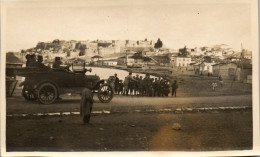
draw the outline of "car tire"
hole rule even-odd
[[[58,94],[56,86],[51,83],[44,83],[40,85],[38,89],[37,94],[38,100],[41,102],[39,103],[46,104],[52,104],[57,98]]]
[[[98,92],[98,96],[99,100],[103,103],[108,103],[112,100],[114,93],[112,86],[109,84],[103,84],[99,87]]]

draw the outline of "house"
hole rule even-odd
[[[103,65],[116,66],[118,63],[118,59],[111,59],[107,60],[103,60]]]
[[[195,66],[193,66],[197,63],[190,63],[187,68],[187,70],[194,71],[195,71]]]
[[[92,57],[91,56],[91,61],[94,62],[101,60],[103,60],[103,57],[99,56],[100,55],[96,55]]]
[[[212,63],[202,62],[204,63],[200,64],[200,72],[202,72],[204,74],[209,74],[207,73],[212,74],[213,72],[213,65],[217,63]]]
[[[220,76],[224,79],[232,79],[230,80],[234,79],[236,80],[238,79],[237,76],[235,76],[238,71],[240,71],[240,70],[237,65],[238,64],[234,63],[230,62],[232,63],[221,63],[213,65],[212,64],[213,70],[212,68],[213,72],[213,76],[218,76],[216,77]]]
[[[174,66],[177,67],[187,67],[191,62],[191,57],[179,56],[178,56],[174,58]]]
[[[131,57],[122,56],[124,57],[119,57],[117,60],[117,65],[126,65],[130,66],[134,64],[135,63],[135,59]]]

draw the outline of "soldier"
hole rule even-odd
[[[115,79],[115,93],[118,94],[119,82],[119,77],[118,79],[117,74],[114,75]]]
[[[144,80],[145,80],[145,84],[146,96],[151,96],[152,90],[152,81],[149,74],[146,74],[146,76]]]
[[[33,55],[30,55],[30,61],[28,65],[30,67],[37,67],[36,58],[35,54],[31,54]]]
[[[39,55],[37,57],[37,63],[36,61],[37,67],[42,68],[46,68],[46,66],[42,63],[43,61],[43,56]]]
[[[62,65],[61,58],[59,57],[55,57],[55,62],[53,64],[53,68],[60,68],[61,63]]]
[[[161,96],[161,92],[160,81],[161,78],[160,77],[157,79],[156,86],[156,91],[157,95],[155,96]]]
[[[139,87],[138,89],[139,85],[138,86],[139,82],[139,75],[136,75],[135,79],[136,81],[134,83],[134,95],[138,95],[139,91]]]
[[[129,88],[130,94],[131,95],[135,94],[133,93],[134,91],[134,87],[135,83],[134,80],[129,80],[129,86],[128,84]],[[133,76],[133,79],[135,79],[135,76]]]
[[[129,74],[126,78],[125,76],[124,85],[124,90],[123,94],[126,95],[128,95],[129,88],[129,84],[130,80],[134,80],[132,76],[132,72],[129,72]]]
[[[164,96],[164,82],[163,77],[160,81],[159,87],[160,91],[159,95],[162,96]]]
[[[151,84],[152,82],[151,89],[151,96],[154,97],[155,92],[154,81],[155,83],[154,78],[151,78]]]
[[[178,85],[176,80],[174,80],[174,82],[171,87],[172,87],[172,97],[174,94],[176,98],[176,94],[178,87]]]
[[[138,81],[138,85],[139,95],[142,96],[143,94],[143,79],[141,75]]]
[[[170,91],[169,87],[170,89],[169,83],[166,79],[165,81],[164,87],[165,89],[165,96],[168,97]]]
[[[121,79],[119,82],[118,90],[118,94],[123,94],[123,91],[124,85]]]
[[[53,64],[53,68],[59,68],[69,70],[69,66],[71,65],[69,65],[65,67],[61,67],[62,62],[60,57],[55,57],[55,62]]]
[[[80,106],[80,114],[83,120],[83,124],[88,123],[89,123],[90,119],[90,115],[92,110],[93,104],[93,94],[90,89],[86,88],[85,87],[82,91],[81,101]]]
[[[31,59],[30,54],[27,54],[26,57],[26,67],[28,67]]]
[[[115,77],[114,76],[110,76],[107,81],[108,81],[108,82],[112,87],[113,91],[115,91]]]
[[[158,79],[156,77],[153,83],[154,95],[154,96],[158,96]]]

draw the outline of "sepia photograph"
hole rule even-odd
[[[1,143],[1,152],[3,156],[18,155],[53,155],[91,153],[131,153],[155,155],[163,155],[183,154],[204,156],[221,155],[260,155],[259,134],[259,51],[258,0],[153,0],[149,1],[141,0],[33,0],[17,1],[1,1]]]

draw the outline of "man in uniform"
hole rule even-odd
[[[61,66],[60,65],[62,64],[61,59],[60,57],[55,57],[55,62],[53,64],[53,68],[60,68]]]
[[[80,114],[82,118],[83,122],[83,124],[88,123],[89,123],[90,119],[90,115],[92,110],[93,104],[93,94],[90,89],[86,88],[85,87],[82,91],[81,101],[80,106]]]
[[[119,77],[118,79],[117,74],[113,75],[115,76],[115,93],[118,94],[119,82]]]
[[[26,57],[26,67],[28,67],[31,59],[31,55],[29,54],[27,54]]]
[[[152,89],[151,88],[152,84],[151,79],[149,74],[146,74],[146,77],[144,78],[145,82],[145,84],[146,96],[151,96]]]
[[[158,81],[156,77],[153,83],[154,95],[154,96],[158,96]]]
[[[139,91],[139,87],[138,89],[139,85],[138,86],[139,82],[139,75],[136,75],[135,79],[137,80],[134,82],[134,95],[138,95]]]
[[[55,57],[55,62],[53,64],[53,68],[59,68],[69,70],[69,66],[71,65],[69,65],[65,67],[63,67],[61,66],[62,62],[60,57]]]
[[[140,76],[138,81],[138,85],[139,95],[142,96],[143,96],[143,80],[142,76]]]
[[[172,87],[172,97],[174,94],[176,98],[176,94],[178,87],[178,85],[176,80],[174,80],[174,82],[171,87]]]
[[[168,97],[170,91],[169,87],[170,89],[169,83],[166,79],[165,81],[164,87],[165,89],[165,96]]]
[[[36,58],[35,54],[32,54],[30,57],[30,61],[28,65],[30,67],[37,67]]]
[[[36,64],[37,62],[37,67],[41,68],[45,68],[46,66],[42,63],[43,61],[43,56],[39,55],[37,56],[37,60]]]
[[[122,81],[123,80],[119,80],[118,94],[123,94],[124,89],[124,85]]]
[[[132,76],[132,72],[129,72],[129,75],[125,77],[124,84],[124,90],[123,94],[126,95],[128,95],[129,85],[130,80],[134,80],[135,81]]]

